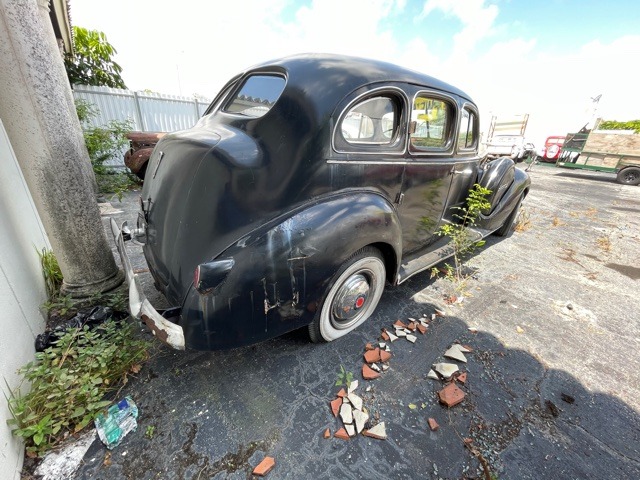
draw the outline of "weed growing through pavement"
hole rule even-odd
[[[350,388],[352,380],[353,380],[353,376],[352,372],[350,372],[346,371],[343,365],[340,365],[340,372],[339,372],[337,380],[335,384],[337,386],[345,385],[348,388],[346,389]]]
[[[596,242],[597,242],[599,248],[605,252],[610,252],[611,250],[612,245],[609,237],[608,236],[605,236],[597,238]]]
[[[45,283],[48,300],[53,300],[57,297],[61,287],[62,286],[63,276],[56,257],[51,249],[42,248],[41,252],[37,250],[40,261],[43,276]]]
[[[532,227],[529,211],[524,208],[522,208],[519,213],[515,225],[514,230],[520,233],[528,230]]]
[[[441,236],[445,236],[449,237],[451,246],[453,247],[453,265],[445,263],[445,278],[460,283],[466,278],[462,270],[462,264],[463,258],[477,248],[483,246],[486,242],[483,240],[474,240],[469,228],[475,225],[479,214],[483,211],[490,209],[491,205],[487,198],[492,191],[476,183],[470,190],[464,207],[455,207],[457,212],[452,215],[456,219],[456,223],[448,223],[440,227],[437,234]],[[437,268],[431,270],[432,276],[438,272]]]
[[[145,437],[149,439],[149,440],[153,439],[155,431],[155,426],[153,425],[149,425],[147,427],[146,426]]]

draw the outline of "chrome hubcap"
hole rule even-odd
[[[366,304],[368,296],[370,292],[370,285],[365,276],[361,274],[355,274],[347,279],[343,284],[335,296],[332,309],[332,314],[335,320],[340,324],[351,323]]]

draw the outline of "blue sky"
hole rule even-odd
[[[117,50],[126,85],[135,90],[149,89],[162,93],[212,97],[227,80],[250,65],[293,53],[324,52],[363,56],[393,62],[432,75],[455,85],[469,93],[479,105],[485,126],[493,114],[502,116],[529,113],[528,137],[538,144],[548,135],[563,134],[580,127],[595,114],[608,119],[626,120],[640,117],[636,70],[640,56],[640,0],[597,1],[561,0],[540,1],[510,0],[237,0],[230,2],[191,0],[167,3],[150,0],[111,0],[107,3],[94,0],[72,0],[71,5],[72,22],[76,25],[104,31]],[[594,105],[590,99],[601,93],[601,101]]]

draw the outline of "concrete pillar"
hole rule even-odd
[[[111,290],[122,283],[123,277],[116,265],[104,232],[95,196],[95,179],[75,112],[73,99],[48,13],[48,0],[0,0],[0,115],[41,219],[64,276],[63,290],[73,296],[80,297]]]

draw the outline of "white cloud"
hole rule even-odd
[[[404,41],[410,28],[416,28],[412,19],[407,19],[404,35],[399,37],[391,30],[392,20],[403,19],[407,9],[405,0],[314,0],[302,7],[295,7],[291,0],[248,0],[241,2],[206,2],[182,0],[177,8],[149,0],[111,0],[108,7],[96,12],[95,0],[73,0],[71,13],[74,24],[104,31],[119,51],[118,59],[124,70],[124,79],[132,89],[150,89],[165,93],[201,94],[212,98],[228,79],[250,65],[273,58],[300,52],[328,52],[362,56],[394,62],[442,79],[465,90],[478,102],[483,120],[488,123],[490,112],[509,114],[529,113],[531,117],[528,131],[536,144],[553,134],[563,134],[580,127],[587,120],[591,97],[602,93],[599,111],[605,118],[623,120],[640,117],[640,101],[636,95],[635,59],[640,58],[640,36],[625,36],[609,43],[594,41],[571,53],[561,54],[542,50],[532,33],[499,42],[493,34],[500,26],[498,8],[482,0],[427,0],[422,11],[424,16],[438,10],[454,18],[459,30],[454,37],[453,55],[445,54],[431,36],[418,33]],[[494,39],[487,50],[480,49],[480,39],[483,46]]]

